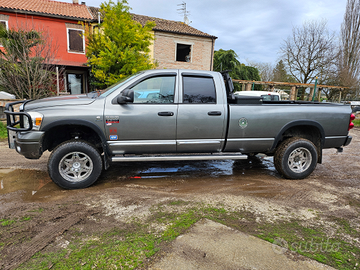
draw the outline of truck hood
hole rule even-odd
[[[60,106],[71,106],[86,105],[90,104],[96,100],[85,95],[68,95],[70,96],[53,97],[36,100],[31,101],[25,104],[25,110],[28,111],[41,108]]]

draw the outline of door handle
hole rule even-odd
[[[158,115],[161,116],[172,116],[175,114],[172,112],[158,112]]]
[[[220,116],[221,115],[221,111],[211,111],[207,113],[209,114],[207,115],[212,116]]]

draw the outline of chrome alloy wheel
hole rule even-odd
[[[81,152],[71,152],[62,158],[59,164],[59,171],[62,177],[68,181],[73,182],[77,182],[82,181],[87,179],[92,172],[94,167],[91,158],[87,155]]]
[[[288,161],[288,165],[290,169],[291,170],[296,173],[301,173],[307,170],[310,166],[312,162],[312,157],[311,153],[308,149],[303,147],[299,147],[292,151],[289,156]]]

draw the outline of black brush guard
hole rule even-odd
[[[19,112],[15,112],[14,107],[14,105],[23,104],[20,106],[24,107],[25,104],[31,101],[32,100],[27,100],[23,101],[18,101],[6,104],[4,113],[6,114],[7,124],[7,128],[9,132],[9,130],[18,132],[23,131],[28,131],[32,130],[33,126],[31,119],[31,116],[22,110],[21,108]],[[27,117],[29,125],[29,127],[25,128],[24,125],[24,121],[25,117]]]

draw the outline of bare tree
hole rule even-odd
[[[339,84],[352,88],[349,94],[354,91],[356,87],[359,83],[360,69],[360,0],[348,0],[345,13],[343,22],[341,28],[341,36],[340,45],[341,49],[340,54],[338,65],[338,78]]]
[[[326,21],[313,21],[309,22],[305,22],[301,27],[294,27],[291,36],[288,37],[281,46],[280,50],[284,62],[292,76],[300,83],[309,83],[314,81],[317,76],[325,76],[328,72],[328,71],[334,67],[334,63],[337,56],[337,50],[333,40],[334,40],[335,34],[328,31]]]
[[[270,63],[254,62],[247,60],[249,66],[251,66],[256,68],[259,70],[259,74],[262,81],[272,81],[273,79],[273,74],[274,66]]]
[[[55,81],[54,77],[55,73],[55,53],[56,49],[48,32],[26,27],[20,27],[13,29],[6,30],[5,28],[0,26],[0,41],[4,49],[0,51],[0,89],[4,90],[16,95],[20,99],[36,99],[48,96],[55,93]]]

